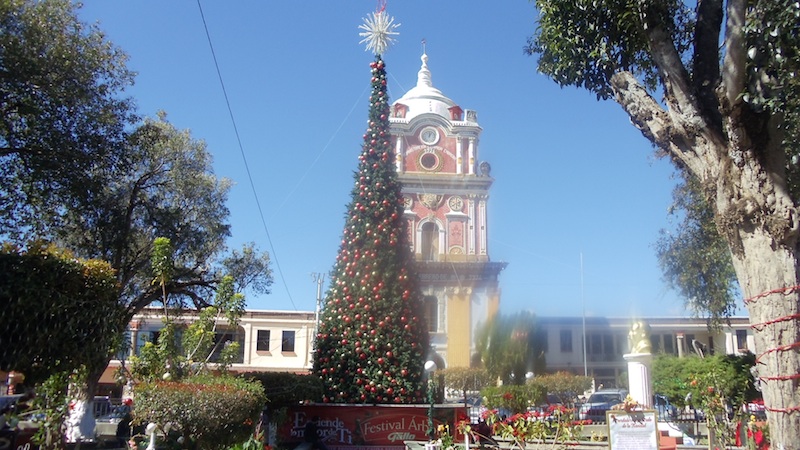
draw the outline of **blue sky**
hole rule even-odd
[[[388,2],[387,11],[401,24],[396,43],[385,53],[392,101],[415,85],[424,37],[434,86],[463,107],[476,110],[482,129],[478,159],[491,163],[494,181],[489,202],[489,251],[491,259],[510,263],[501,276],[503,314],[527,309],[544,316],[585,314],[600,316],[686,315],[682,300],[663,283],[654,248],[660,229],[668,226],[667,212],[674,183],[670,163],[654,158],[651,145],[634,129],[616,102],[598,102],[590,92],[560,87],[536,71],[536,58],[523,54],[523,47],[535,28],[535,5],[525,0],[484,1],[478,0],[442,1],[405,0]],[[86,22],[98,22],[110,40],[130,54],[128,66],[138,73],[136,85],[127,92],[136,99],[140,114],[152,116],[163,109],[172,123],[206,142],[213,155],[216,174],[234,181],[229,200],[232,229],[231,248],[252,241],[272,254],[275,280],[270,296],[248,297],[249,308],[313,310],[317,288],[311,273],[328,274],[336,256],[367,116],[371,55],[360,42],[358,25],[376,6],[375,0],[241,1],[228,2],[201,0],[203,16],[196,0],[88,0],[78,14]],[[235,122],[234,128],[205,31],[204,16]]]

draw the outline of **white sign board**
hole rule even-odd
[[[622,410],[612,410],[606,412],[606,418],[609,429],[609,438],[610,450],[659,450],[657,421],[656,411],[649,410],[645,411],[635,411],[629,412]]]

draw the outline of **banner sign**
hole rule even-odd
[[[304,442],[304,434],[307,422],[312,421],[316,423],[320,441],[326,445],[329,450],[405,450],[404,441],[428,441],[428,422],[429,405],[364,405],[342,404],[331,405],[316,404],[292,406],[288,407],[288,414],[285,421],[278,429],[278,436],[282,447],[292,448]],[[434,431],[441,424],[447,425],[456,442],[463,442],[464,436],[457,433],[456,423],[461,420],[468,420],[467,407],[455,405],[435,405],[433,415]]]
[[[606,411],[606,417],[609,430],[609,438],[610,450],[659,450],[657,420],[656,411],[652,410],[638,411],[627,412],[623,410]]]

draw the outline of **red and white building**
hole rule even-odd
[[[416,259],[426,306],[432,345],[437,355],[431,355],[440,367],[469,367],[474,351],[475,332],[478,325],[498,311],[500,299],[499,275],[507,263],[490,261],[488,244],[488,210],[489,190],[493,182],[490,165],[479,159],[479,140],[482,129],[478,123],[476,110],[464,109],[433,86],[427,55],[423,54],[416,85],[391,105],[390,126],[395,149],[397,171],[403,187],[410,240]]]

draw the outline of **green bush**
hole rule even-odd
[[[531,383],[526,385],[509,385],[497,386],[486,388],[481,391],[484,405],[490,409],[503,409],[507,410],[512,414],[526,412],[528,407],[544,403],[546,399],[546,392],[544,387],[540,385]]]
[[[680,407],[685,406],[685,397],[690,391],[696,399],[709,386],[713,386],[735,407],[747,401],[760,397],[753,383],[753,377],[749,370],[755,365],[755,357],[751,352],[741,355],[716,355],[703,358],[692,356],[681,358],[670,355],[660,355],[655,358],[653,366],[653,383],[655,392],[666,395],[672,403]]]
[[[225,449],[234,444],[246,441],[253,430],[253,426],[266,400],[261,383],[227,375],[216,377],[207,374],[187,379],[181,382],[155,382],[139,384],[135,389],[136,405],[133,412],[135,423],[140,424],[155,423],[162,427],[168,423],[184,437],[182,447],[208,450]]]
[[[274,409],[305,402],[322,402],[323,388],[322,382],[318,376],[309,374],[305,375],[286,372],[253,372],[243,374],[244,377],[253,379],[261,382],[264,387],[270,409]]]

